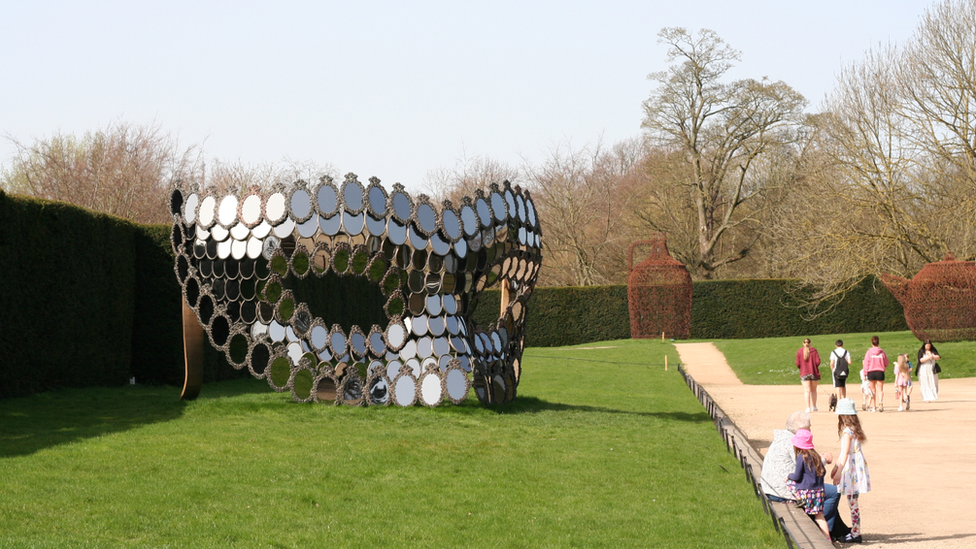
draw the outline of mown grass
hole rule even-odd
[[[199,401],[180,403],[177,388],[133,386],[122,389],[67,390],[0,402],[0,547],[124,547],[128,548],[205,547],[778,547],[782,545],[739,467],[673,366],[678,358],[671,345],[657,341],[616,341],[570,348],[527,349],[519,399],[507,408],[483,409],[473,397],[460,406],[396,408],[341,408],[293,403],[288,395],[270,392],[262,381],[242,380],[206,385]],[[669,353],[670,371],[663,371],[664,353]]]
[[[798,384],[798,371],[795,365],[795,357],[804,337],[782,337],[741,340],[713,340],[717,348],[722,352],[742,383],[758,385]],[[842,339],[853,360],[851,380],[860,383],[858,375],[863,357],[869,346],[872,335],[879,335],[881,347],[893,363],[899,353],[907,353],[914,365],[920,343],[909,330],[896,332],[842,334],[810,336],[812,345],[818,349],[822,360],[821,375],[825,383],[829,383],[829,354],[835,347],[835,340]],[[976,341],[944,342],[936,345],[942,358],[939,363],[943,370],[939,378],[944,379],[976,376]],[[892,370],[889,366],[887,373],[891,376]]]

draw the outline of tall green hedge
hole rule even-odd
[[[805,318],[804,311],[795,307],[797,296],[790,293],[795,281],[779,279],[737,280],[703,281],[693,283],[693,294],[690,337],[696,339],[728,339],[812,335],[834,333],[907,330],[903,309],[886,288],[872,279],[866,280],[847,295],[835,309],[811,320]],[[630,338],[627,285],[586,287],[544,287],[535,289],[528,308],[526,342],[527,346],[559,346],[594,341]],[[499,311],[499,291],[490,289],[483,294],[473,316],[474,322],[487,326],[497,320]]]
[[[181,309],[179,288],[174,273],[168,226],[144,226],[68,204],[9,195],[0,190],[0,310],[5,317],[0,322],[0,398],[9,398],[62,387],[119,386],[135,375],[137,382],[181,384],[183,379]],[[205,380],[235,377],[240,374],[229,367],[218,352],[209,348],[205,354]]]

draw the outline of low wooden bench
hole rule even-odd
[[[837,547],[825,537],[815,522],[800,509],[793,504],[770,501],[763,492],[759,482],[763,460],[762,456],[749,442],[745,435],[695,380],[679,365],[678,369],[684,377],[689,387],[706,409],[726,443],[727,449],[735,455],[739,460],[747,479],[752,483],[755,494],[762,504],[764,510],[770,517],[776,530],[782,533],[788,548],[820,549],[829,549]]]

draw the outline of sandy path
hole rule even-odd
[[[858,404],[859,415],[868,440],[864,448],[871,475],[873,491],[859,497],[865,545],[903,549],[929,548],[976,549],[976,513],[970,499],[976,491],[976,378],[940,380],[940,399],[932,403],[923,403],[917,385],[913,394],[911,412],[896,412],[893,384],[885,383],[886,412],[880,413],[860,412],[860,385],[850,387],[849,394]],[[676,344],[684,368],[705,389],[746,435],[755,448],[764,454],[771,441],[773,430],[783,428],[790,413],[804,408],[803,391],[798,378],[795,386],[773,386],[743,385],[728,366],[722,353],[711,343]],[[814,439],[818,451],[839,453],[836,416],[828,411],[828,395],[832,388],[829,382],[819,388],[819,412],[811,414]],[[841,516],[850,524],[846,501],[841,501]]]

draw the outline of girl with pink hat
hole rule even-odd
[[[798,429],[792,438],[796,460],[796,464],[794,472],[788,476],[787,485],[792,496],[808,515],[812,515],[814,519],[826,537],[830,539],[829,529],[823,513],[825,496],[824,481],[826,470],[820,455],[816,452],[813,443],[811,430],[806,429]]]

